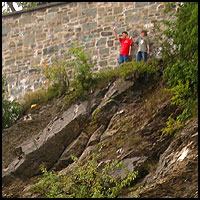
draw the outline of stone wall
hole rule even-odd
[[[6,77],[8,85],[9,100],[16,99],[20,100],[25,93],[34,91],[42,87],[45,82],[45,78],[33,67],[40,65],[45,61],[51,65],[52,57],[64,59],[64,54],[73,42],[77,42],[82,45],[90,52],[97,63],[96,71],[103,69],[109,66],[115,68],[118,64],[118,59],[120,47],[120,42],[114,38],[113,29],[114,25],[117,25],[116,33],[120,33],[125,30],[134,38],[138,37],[142,29],[148,30],[150,39],[153,38],[152,31],[152,20],[159,20],[165,18],[163,11],[166,3],[161,2],[69,2],[60,2],[42,6],[36,8],[4,15],[2,19],[2,72]],[[135,56],[136,48],[133,46],[132,56]]]

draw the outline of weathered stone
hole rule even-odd
[[[56,170],[60,170],[67,167],[67,166],[73,162],[73,160],[71,158],[72,155],[78,157],[81,155],[85,148],[89,138],[87,134],[83,132],[78,136],[78,138],[71,143],[65,150],[62,154],[58,161],[54,166],[53,168]]]
[[[79,105],[73,105],[66,111],[63,114],[60,118],[58,117],[54,118],[47,126],[45,129],[33,138],[29,139],[20,145],[21,151],[20,158],[17,158],[9,165],[7,170],[3,170],[3,178],[5,179],[10,176],[10,174],[17,177],[22,178],[30,177],[41,173],[40,168],[41,164],[45,165],[48,168],[52,167],[52,166],[58,159],[60,155],[64,150],[80,133],[80,127],[83,122],[87,119],[88,115],[86,111],[88,103],[86,100]]]
[[[110,40],[108,41],[107,42],[108,47],[112,47],[113,45],[113,41]]]
[[[48,23],[54,21],[56,18],[56,13],[50,13],[46,15],[45,16],[45,23]]]
[[[17,47],[16,46],[16,45],[14,41],[11,41],[9,44],[9,48]]]
[[[89,17],[91,17],[89,16],[95,17],[97,13],[97,8],[89,8],[85,10],[85,15]]]
[[[9,33],[11,29],[10,26],[4,26],[3,24],[2,29],[2,36],[6,36],[7,34],[8,33]]]
[[[51,47],[50,47],[43,50],[43,55],[53,54],[53,53],[58,51],[58,46],[56,45]]]
[[[99,61],[99,65],[102,67],[107,65],[107,61],[106,60],[104,61]]]
[[[115,8],[114,9],[114,14],[118,14],[122,12],[123,11],[123,7],[117,7]]]
[[[94,47],[95,46],[95,42],[92,42],[88,43],[84,46],[86,46],[86,48]]]
[[[95,22],[91,23],[83,24],[83,31],[89,31],[87,30],[95,29],[97,26],[97,22]]]
[[[136,9],[130,9],[132,10],[127,10],[123,13],[125,13],[125,16],[132,14],[134,14],[136,11]]]
[[[25,46],[29,46],[34,43],[35,43],[35,36],[33,35],[27,35],[29,36],[25,36],[24,39],[24,44]]]
[[[135,7],[141,7],[149,5],[148,4],[148,2],[135,2]]]
[[[101,136],[105,129],[105,126],[101,125],[92,135],[89,140],[86,147],[96,145],[100,140]]]
[[[14,64],[15,60],[16,59],[9,59],[11,60],[6,60],[5,64],[6,66],[9,65]]]
[[[78,160],[80,163],[82,161],[90,155],[95,152],[96,152],[97,148],[95,145],[93,146],[89,146],[85,149],[81,155]]]
[[[20,19],[19,18],[19,23],[22,24],[27,24],[31,23],[31,15],[27,15],[29,16],[24,17]]]
[[[128,171],[128,173],[133,173],[133,172],[138,170],[139,168],[143,166],[143,164],[147,159],[149,157],[142,156],[144,157],[136,157],[125,159],[122,161],[122,166],[124,167],[120,168],[116,168],[111,172],[109,173],[112,175],[116,178],[120,178],[122,179],[126,177]]]
[[[99,52],[101,55],[106,54],[106,55],[109,54],[109,48],[101,48],[99,51]]]
[[[111,32],[101,32],[101,36],[110,36],[114,34]]]
[[[106,40],[108,39],[105,38],[101,38],[101,39],[97,41],[96,46],[105,45],[106,44]]]
[[[114,16],[107,16],[109,17],[105,17],[104,23],[114,22],[115,19]]]

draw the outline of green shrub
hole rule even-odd
[[[172,117],[168,117],[168,121],[166,123],[167,126],[161,129],[162,133],[167,136],[170,135],[170,136],[178,134],[180,130],[183,126],[183,123],[182,123],[178,120],[173,119]]]
[[[123,188],[130,185],[137,176],[138,172],[129,173],[125,178],[121,179],[117,179],[108,174],[113,170],[114,167],[122,167],[122,163],[118,163],[113,161],[112,163],[107,163],[100,172],[98,169],[97,155],[93,154],[91,159],[87,160],[86,164],[82,164],[78,162],[76,157],[72,157],[76,164],[76,166],[72,169],[72,173],[69,175],[66,174],[62,175],[57,174],[54,172],[49,172],[44,168],[42,168],[43,174],[43,178],[41,178],[39,184],[34,187],[34,191],[44,194],[46,197],[57,198],[55,197],[65,198],[69,197],[76,198],[114,198],[118,196]]]
[[[64,61],[58,61],[58,60],[54,58],[53,61],[52,66],[50,66],[45,62],[42,63],[43,66],[39,68],[43,71],[42,72],[46,78],[49,82],[49,86],[50,84],[52,87],[51,89],[57,89],[60,95],[64,93],[69,87],[70,86],[69,77],[68,73],[69,73],[70,62]]]
[[[193,112],[193,109],[197,103],[198,89],[198,2],[186,2],[178,4],[179,10],[171,14],[175,15],[177,20],[173,22],[166,20],[161,21],[165,25],[165,29],[162,34],[158,37],[161,43],[162,51],[162,57],[166,66],[163,75],[170,87],[169,91],[174,95],[172,98],[172,103],[181,106],[183,109],[183,113],[177,119],[184,121],[191,117]],[[174,7],[174,3],[170,3],[167,8],[166,12],[172,12],[172,8]],[[159,30],[158,22],[157,27]]]
[[[9,127],[15,123],[17,119],[21,116],[22,112],[22,109],[20,105],[16,100],[10,101],[6,99],[6,81],[4,77],[2,77],[2,129]]]
[[[69,55],[73,58],[70,62],[72,63],[70,64],[73,68],[74,75],[73,86],[76,88],[80,88],[80,87],[84,90],[88,90],[91,86],[93,82],[93,74],[92,69],[96,64],[97,63],[93,62],[90,54],[85,52],[83,48],[84,47],[77,47],[77,45],[69,50],[68,56]]]

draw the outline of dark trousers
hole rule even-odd
[[[142,61],[141,60],[142,58],[145,63],[147,60],[147,52],[137,52],[136,58],[136,62]]]

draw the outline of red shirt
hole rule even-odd
[[[132,44],[133,43],[131,39],[127,38],[126,39],[124,38],[119,38],[119,40],[121,43],[121,48],[120,55],[123,55],[128,56],[129,52],[129,49]]]

